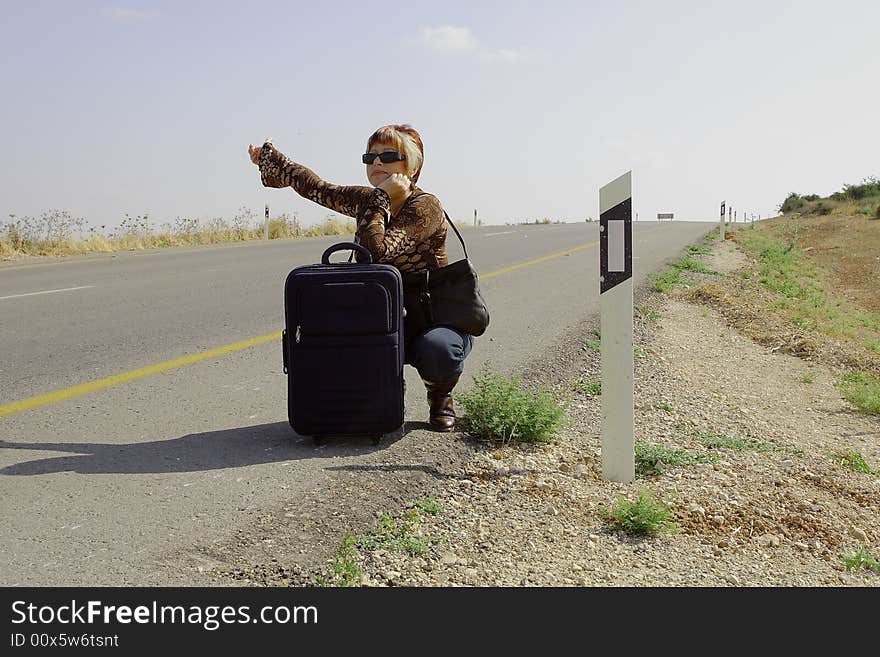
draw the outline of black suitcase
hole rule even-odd
[[[401,273],[394,266],[373,263],[369,252],[361,245],[347,242],[333,245],[324,252],[320,264],[295,267],[288,275],[284,288],[285,327],[282,334],[284,372],[288,375],[288,415],[291,426],[299,435],[312,436],[318,444],[327,436],[369,436],[377,444],[383,435],[401,428],[404,417],[403,365],[403,298]],[[354,250],[366,255],[366,263],[329,263],[330,254],[341,250]]]

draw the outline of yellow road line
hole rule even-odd
[[[479,279],[483,280],[524,267],[536,264],[590,247],[599,243],[597,240],[589,243],[545,256],[518,264],[509,266],[489,273],[479,275]]]
[[[130,371],[87,383],[59,390],[46,394],[0,406],[0,418],[13,414],[80,396],[103,389],[170,370],[193,364],[203,360],[228,354],[279,339],[281,335],[280,331],[275,333],[245,340],[199,353]]]
[[[163,372],[193,364],[207,359],[224,355],[280,339],[281,331],[238,342],[206,351],[134,370],[22,400],[0,406],[0,417],[5,417],[17,413],[48,405]],[[598,240],[586,244],[480,275],[480,279],[484,280],[504,273],[566,255],[596,245]]]

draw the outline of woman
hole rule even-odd
[[[259,149],[249,144],[249,154],[253,163],[259,166],[263,186],[276,188],[291,187],[302,196],[341,214],[357,218],[355,240],[370,251],[374,262],[390,264],[404,273],[436,269],[447,265],[445,214],[438,199],[415,186],[422,168],[424,157],[423,144],[418,132],[408,125],[389,125],[378,129],[368,139],[366,152],[362,157],[371,186],[340,186],[327,183],[306,167],[292,161],[276,149],[268,139]],[[474,345],[472,336],[447,327],[433,327],[419,335],[405,336],[405,362],[417,369],[427,389],[430,425],[440,431],[452,431],[455,426],[455,413],[451,394],[464,368],[464,361]]]

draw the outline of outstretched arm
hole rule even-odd
[[[249,152],[252,161],[259,166],[262,184],[267,187],[277,188],[292,187],[301,196],[341,214],[357,218],[373,198],[375,190],[371,187],[359,186],[341,186],[328,183],[308,168],[293,161],[275,148],[268,138],[260,149],[249,145]]]

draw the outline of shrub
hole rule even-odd
[[[543,389],[533,394],[520,388],[520,375],[516,375],[511,381],[489,370],[488,365],[484,365],[480,372],[474,376],[474,389],[458,394],[458,399],[466,413],[462,421],[463,428],[475,437],[490,441],[546,442],[552,440],[562,427],[567,403],[556,401],[549,391]]]
[[[611,511],[602,505],[599,506],[600,513],[604,516],[611,530],[621,530],[634,535],[651,535],[664,531],[679,531],[678,525],[671,520],[673,516],[671,507],[661,500],[655,499],[647,491],[641,490],[637,501],[630,501],[622,497],[617,499]]]
[[[849,184],[845,184],[839,194],[843,197],[852,200],[859,200],[867,197],[880,195],[880,179],[873,177],[869,177],[862,180],[860,184],[853,185]]]
[[[859,185],[850,185],[846,184],[848,185],[844,185],[843,192],[845,196],[853,200],[859,200],[863,198],[866,194],[866,190],[863,186]]]
[[[800,211],[806,204],[805,200],[796,193],[790,193],[779,207],[779,211],[785,214]]]
[[[23,240],[17,223],[13,221],[14,222],[9,223],[6,230],[11,250],[16,251],[21,250],[23,246]],[[14,219],[16,215],[10,215],[10,218]],[[878,212],[880,212],[880,208],[878,208]]]

